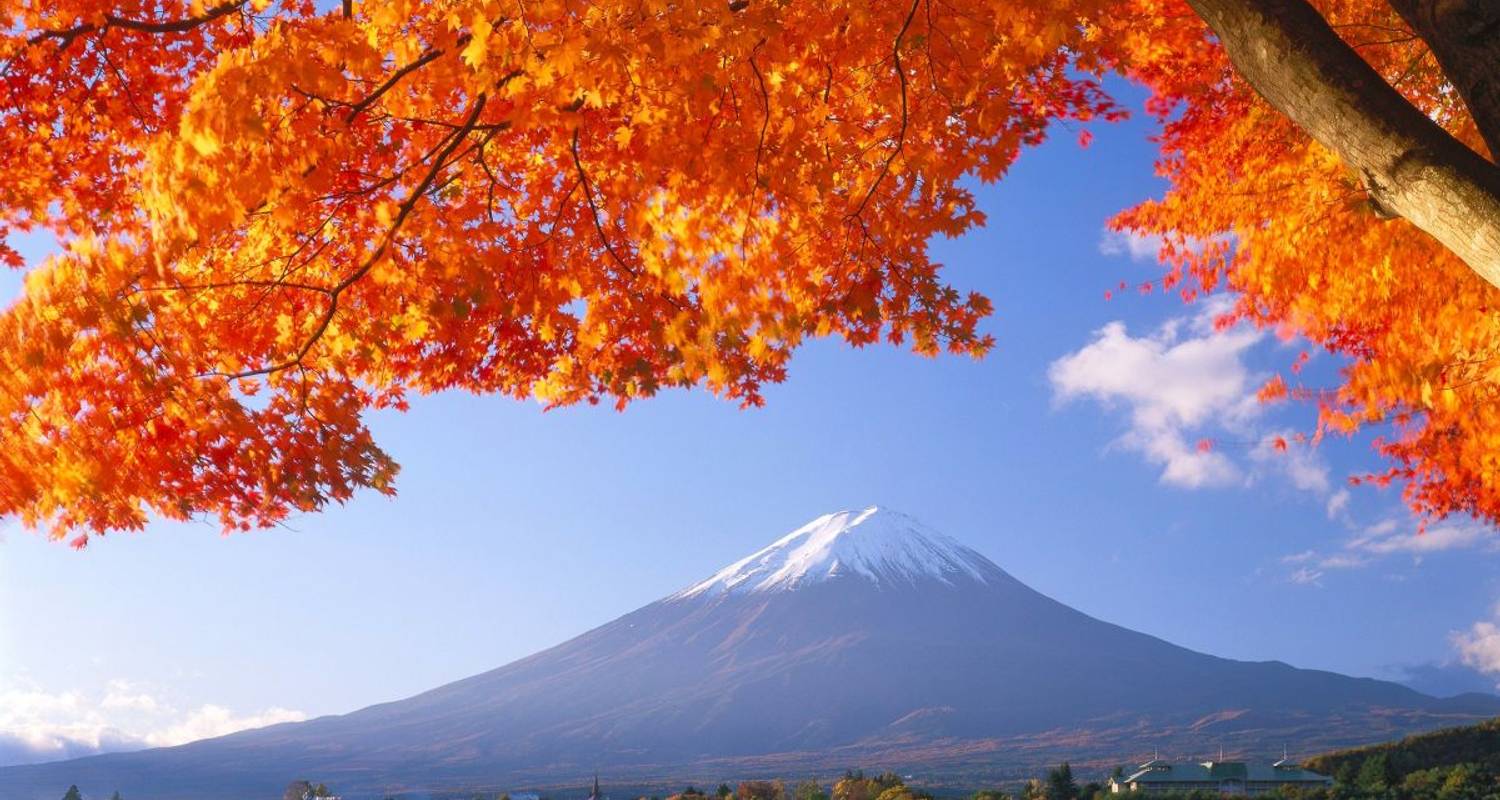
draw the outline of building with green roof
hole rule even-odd
[[[1255,796],[1274,792],[1284,786],[1310,788],[1332,785],[1332,778],[1303,768],[1298,764],[1285,758],[1272,764],[1225,761],[1186,762],[1179,763],[1153,759],[1122,778],[1110,779],[1111,792],[1140,792],[1153,793],[1186,792],[1198,790],[1215,791],[1222,794]]]

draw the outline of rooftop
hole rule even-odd
[[[1182,762],[1178,763],[1154,760],[1142,765],[1122,779],[1121,783],[1211,783],[1227,781],[1254,782],[1305,782],[1328,783],[1331,778],[1303,768],[1286,759],[1270,764],[1229,761]]]

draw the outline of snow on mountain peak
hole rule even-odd
[[[860,511],[843,511],[820,516],[763,549],[728,566],[711,577],[677,594],[680,599],[709,594],[778,591],[844,576],[858,576],[879,583],[891,582],[908,583],[931,579],[951,584],[956,576],[984,582],[995,568],[981,555],[904,514],[873,506]]]

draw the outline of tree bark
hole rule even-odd
[[[1493,0],[1390,0],[1393,7],[1430,48],[1444,72],[1466,104],[1488,149],[1491,161],[1500,161],[1500,3]]]
[[[1500,288],[1500,168],[1458,141],[1399,94],[1341,38],[1306,0],[1187,0],[1217,35],[1237,70],[1264,99],[1338,155],[1359,174],[1374,202],[1433,236],[1487,282]]]

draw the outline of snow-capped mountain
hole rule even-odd
[[[235,800],[274,797],[295,777],[324,781],[350,799],[391,794],[578,786],[593,772],[652,789],[749,777],[828,777],[848,767],[895,769],[959,787],[987,784],[1059,759],[1113,765],[1147,752],[1273,754],[1363,743],[1500,714],[1500,698],[1475,694],[1440,700],[1396,684],[1264,662],[1242,662],[1197,653],[1080,613],[1025,586],[978,553],[896,512],[870,508],[822,516],[705,580],[550,649],[413,697],[338,716],[284,724],[176,747],[0,769],[0,799],[51,800],[74,782],[89,796]]]
[[[844,577],[858,577],[880,584],[917,584],[928,579],[946,583],[966,579],[982,582],[997,568],[977,552],[899,512],[873,506],[860,511],[843,511],[821,516],[762,549],[730,565],[709,578],[675,595],[679,599],[726,592],[784,591],[815,582]]]

